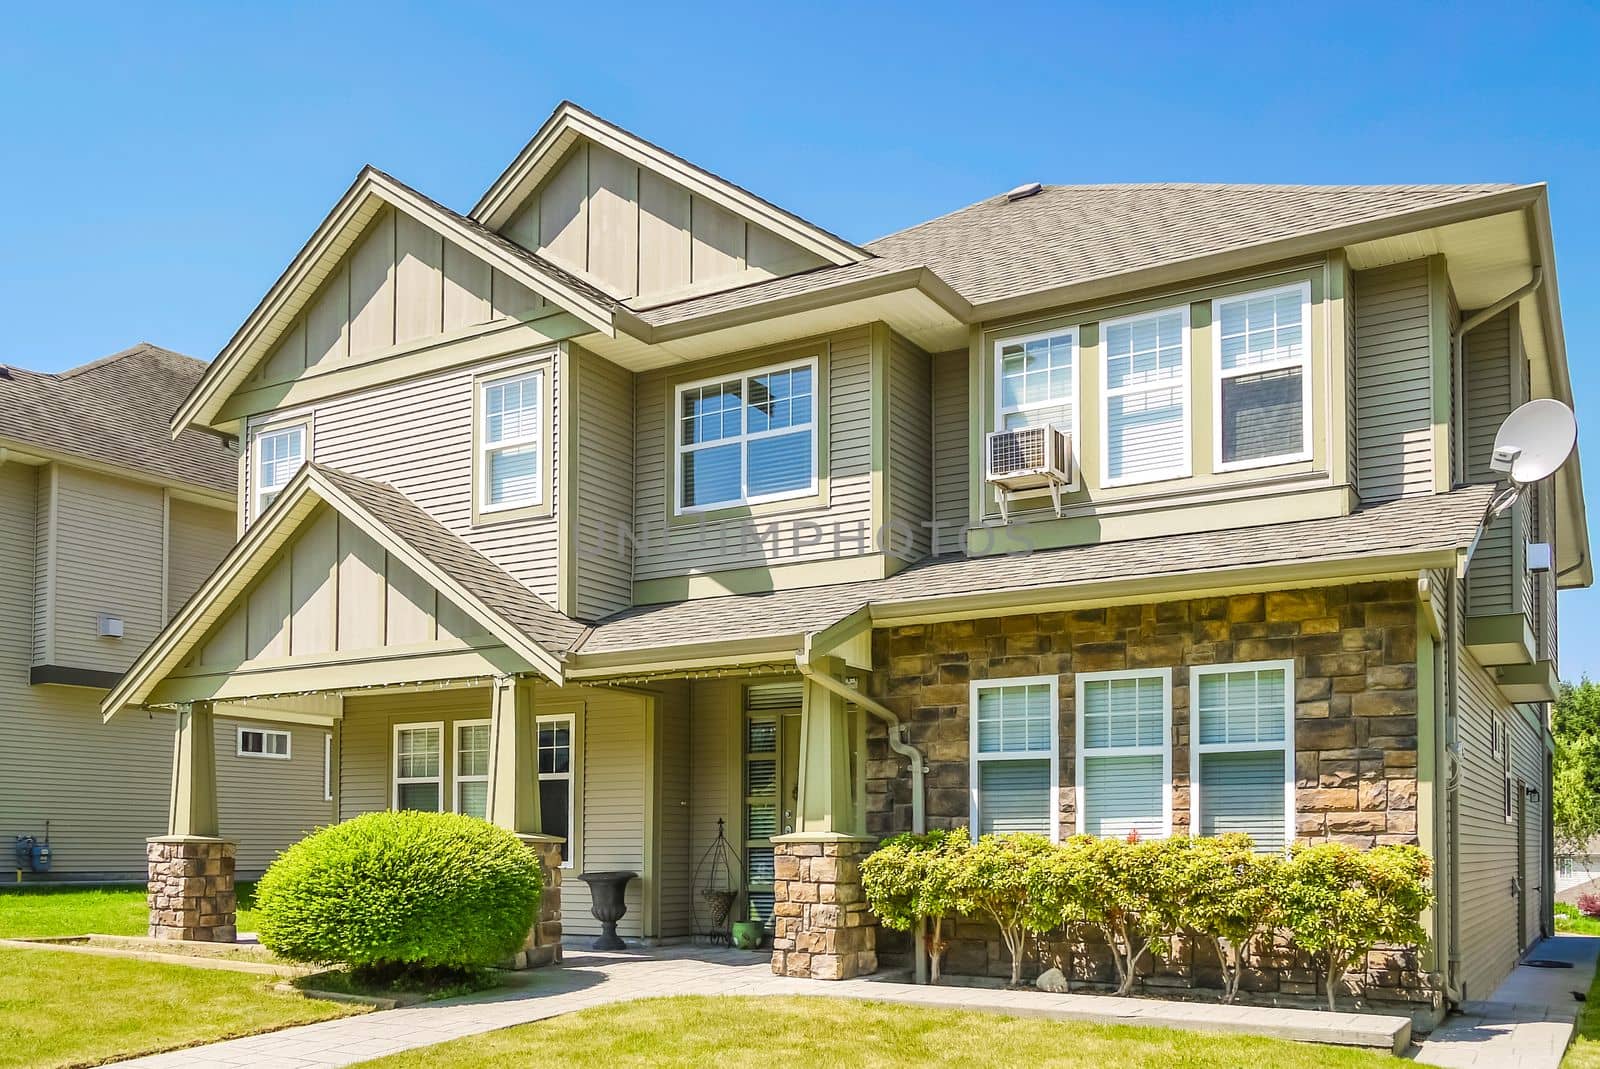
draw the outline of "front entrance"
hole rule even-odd
[[[749,917],[772,927],[774,892],[774,836],[794,832],[797,808],[802,684],[796,681],[748,686],[744,696],[745,724],[745,872]]]

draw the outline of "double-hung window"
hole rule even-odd
[[[1171,703],[1171,669],[1079,674],[1076,679],[1077,739],[1076,798],[1077,832],[1104,837],[1124,837],[1136,831],[1141,838],[1159,838],[1171,835],[1171,756],[1169,718]]]
[[[541,368],[482,382],[480,392],[478,477],[480,481],[478,511],[488,512],[542,505],[544,501],[543,473],[545,369]]]
[[[1054,838],[1058,837],[1057,772],[1057,740],[1058,680],[1053,676],[971,682],[970,705],[974,726],[971,734],[970,789],[971,826],[974,834],[1029,832]]]
[[[997,389],[996,428],[1002,430],[1014,430],[1032,426],[1050,425],[1063,429],[1076,444],[1077,403],[1077,330],[1065,330],[1000,340],[995,343],[995,357]]]
[[[438,723],[396,725],[394,736],[394,782],[393,809],[437,812],[443,810],[443,725]]]
[[[1106,321],[1102,326],[1102,345],[1104,352],[1104,388],[1102,392],[1103,453],[1105,466],[1103,485],[1116,486],[1190,475],[1189,421],[1188,416],[1189,317],[1187,306],[1143,315]]]
[[[1212,304],[1215,370],[1216,466],[1221,471],[1308,459],[1311,455],[1309,387],[1310,375],[1310,286],[1305,284],[1214,300]]]
[[[288,760],[291,756],[291,735],[288,731],[241,727],[237,731],[236,755],[243,757],[274,758]]]
[[[678,512],[682,513],[808,496],[816,493],[817,361],[808,360],[681,386],[676,389]]]
[[[1293,661],[1273,661],[1191,668],[1191,776],[1195,834],[1212,835],[1240,832],[1250,835],[1258,852],[1282,852],[1294,839]]]
[[[256,432],[253,441],[253,474],[254,502],[252,518],[258,517],[266,510],[304,463],[306,459],[306,428],[303,423]]]
[[[455,738],[454,773],[455,812],[487,819],[487,809],[490,739],[490,721],[457,721],[454,726]]]
[[[561,853],[563,867],[570,867],[572,860],[572,834],[574,826],[574,798],[572,760],[574,747],[574,717],[564,714],[538,718],[538,759],[541,821],[543,833],[562,838]]]

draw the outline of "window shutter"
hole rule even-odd
[[[1090,835],[1122,838],[1135,829],[1143,838],[1157,838],[1165,835],[1165,816],[1163,758],[1159,755],[1146,756],[1084,757],[1084,831]]]
[[[1026,832],[1047,836],[1051,833],[1053,799],[1051,797],[1050,764],[1047,759],[980,763],[979,767],[980,813],[978,834]]]
[[[1285,848],[1284,777],[1284,754],[1279,751],[1260,752],[1222,752],[1201,754],[1200,761],[1201,816],[1199,830],[1200,835],[1218,835],[1233,832],[1249,834],[1259,852],[1280,852]]]

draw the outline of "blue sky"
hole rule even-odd
[[[144,339],[207,358],[215,354],[363,165],[372,162],[456,208],[467,209],[561,98],[573,100],[853,240],[867,240],[1028,181],[1549,182],[1569,351],[1585,443],[1600,412],[1600,326],[1590,313],[1600,292],[1600,203],[1591,191],[1600,166],[1600,9],[1557,5],[1481,6],[1340,5],[1335,19],[1324,5],[1144,5],[1132,12],[1021,3],[869,5],[384,4],[13,6],[0,48],[0,362],[47,370],[66,368]],[[1600,673],[1600,591],[1563,594],[1563,674]],[[1600,523],[1600,456],[1589,456],[1590,496]]]

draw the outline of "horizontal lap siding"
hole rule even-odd
[[[235,519],[231,511],[212,508],[174,498],[169,503],[170,539],[167,580],[169,615],[175,613],[211,574],[222,557],[234,543]]]
[[[691,852],[693,772],[691,756],[689,685],[681,680],[664,684],[658,699],[657,729],[658,749],[658,809],[660,820],[658,877],[660,888],[660,913],[659,934],[665,938],[692,935],[694,858]]]
[[[933,358],[933,394],[932,401],[933,501],[934,519],[940,532],[939,550],[943,553],[957,552],[962,545],[957,535],[968,522],[970,481],[975,477],[972,467],[968,437],[969,423],[969,354],[962,350],[940,354]]]
[[[828,469],[830,498],[824,507],[799,508],[753,518],[720,519],[670,528],[667,464],[675,462],[667,432],[669,388],[665,372],[641,375],[636,385],[636,519],[653,532],[634,560],[635,581],[728,569],[834,557],[833,524],[854,532],[857,522],[870,541],[871,509],[871,370],[869,329],[862,326],[827,338],[829,399],[822,417],[828,424]],[[797,548],[795,520],[808,520],[824,525],[825,534],[816,545]],[[757,530],[776,522],[780,538],[757,544]],[[755,357],[751,367],[768,362]],[[670,531],[670,538],[659,537],[664,528]],[[811,533],[802,529],[802,540]]]
[[[556,516],[530,518],[473,526],[471,508],[474,369],[468,367],[338,399],[316,410],[313,437],[314,460],[335,468],[392,485],[551,604],[555,604],[558,561]],[[552,378],[552,404],[558,412],[563,389],[552,363],[544,365]],[[552,499],[559,504],[559,474],[552,465]],[[553,420],[552,448],[559,456],[559,420]]]
[[[929,553],[930,539],[926,524],[933,518],[931,433],[932,391],[930,357],[893,332],[889,336],[888,371],[888,427],[887,431],[888,499],[886,521],[913,534],[910,559],[916,559]],[[890,548],[902,548],[899,535],[889,541]]]
[[[163,622],[163,494],[159,488],[121,481],[65,466],[57,472],[54,614],[55,620],[54,663],[68,667],[123,672],[156,635]],[[121,639],[99,637],[96,623],[101,613],[122,617],[125,632]]]
[[[319,727],[249,722],[244,726],[288,731],[291,735],[290,760],[237,756],[237,731],[242,722],[218,717],[215,732],[220,832],[223,836],[238,843],[237,865],[241,874],[261,873],[280,852],[317,828],[333,822],[332,802],[325,799],[323,779],[326,730]],[[170,720],[166,720],[163,736],[166,763],[170,763]]]
[[[576,470],[577,616],[591,621],[632,605],[632,543],[622,535],[633,530],[633,377],[629,372],[599,357],[574,348],[570,366],[577,377]]]
[[[1497,480],[1490,470],[1493,442],[1500,425],[1515,405],[1517,395],[1512,373],[1510,316],[1507,312],[1476,328],[1464,340],[1466,411],[1466,480],[1476,482]],[[1468,575],[1468,612],[1477,615],[1515,612],[1520,606],[1515,580],[1517,552],[1518,509],[1491,522],[1475,551]]]
[[[1357,474],[1360,496],[1369,503],[1414,494],[1433,492],[1430,304],[1427,260],[1420,260],[1357,274],[1357,287],[1360,297],[1356,312],[1356,402]]]

